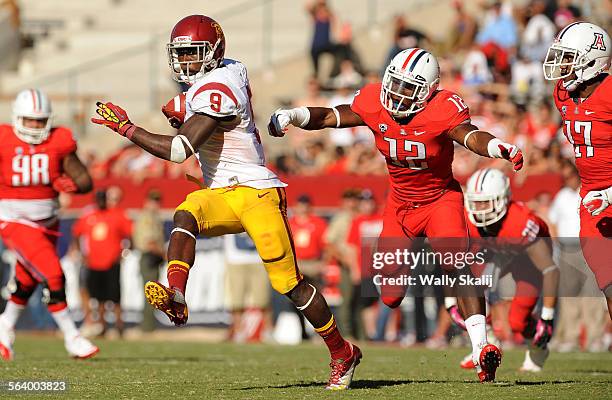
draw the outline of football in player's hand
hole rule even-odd
[[[161,109],[163,113],[172,127],[179,129],[182,125],[184,121],[185,117],[185,110],[186,98],[185,93],[180,93],[168,101]]]

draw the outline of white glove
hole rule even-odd
[[[509,161],[513,164],[513,168],[515,172],[520,170],[523,166],[523,155],[521,149],[516,146],[502,141],[496,138],[489,140],[488,147],[488,153],[491,158],[498,158],[505,159]]]
[[[591,191],[586,194],[582,201],[582,204],[591,215],[596,216],[603,212],[612,202],[612,187],[604,190],[596,191]]]
[[[271,136],[278,137],[283,137],[289,124],[299,127],[303,127],[308,124],[310,117],[310,113],[307,107],[299,107],[287,110],[279,109],[272,114],[268,126],[268,131]]]

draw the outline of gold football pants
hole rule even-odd
[[[286,197],[284,188],[257,189],[243,186],[222,188],[198,190],[189,194],[184,202],[179,205],[176,210],[186,211],[193,215],[197,222],[200,233],[207,237],[211,237],[243,232],[247,232],[254,243],[267,271],[272,287],[280,293],[285,294],[295,287],[299,281],[303,278],[297,266],[293,242],[287,218],[287,209]]]

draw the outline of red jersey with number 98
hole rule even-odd
[[[76,151],[77,146],[69,129],[61,127],[53,128],[47,140],[40,144],[34,145],[23,141],[16,136],[11,125],[0,125],[0,179],[0,220],[14,220],[18,219],[39,220],[54,216],[57,211],[57,199],[58,193],[52,188],[52,182],[63,173],[62,163],[65,156]]]
[[[420,202],[432,200],[442,195],[454,180],[452,172],[452,163],[454,155],[454,142],[447,134],[448,131],[469,119],[469,110],[461,97],[449,90],[438,90],[432,95],[424,109],[416,114],[404,125],[396,122],[380,102],[381,83],[367,85],[357,92],[350,109],[357,113],[374,134],[377,148],[385,158],[390,177],[392,199],[400,203],[408,201]]]
[[[563,122],[563,131],[567,139],[574,147],[576,163],[582,183],[580,195],[584,197],[588,191],[605,189],[612,186],[612,77],[608,75],[589,97],[584,100],[579,99],[575,101],[571,98],[570,93],[562,87],[562,81],[558,82],[554,90],[553,97],[557,108],[561,114]]]

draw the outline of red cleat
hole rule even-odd
[[[362,351],[355,345],[351,344],[352,350],[352,356],[345,360],[341,359],[331,361],[330,366],[332,370],[326,389],[331,390],[345,390],[350,388],[355,368],[359,364],[362,357]]]
[[[495,374],[497,369],[501,363],[502,355],[500,349],[496,346],[492,344],[486,344],[482,349],[479,356],[479,365],[476,366],[478,375],[480,382],[491,382],[495,380]]]
[[[474,369],[476,366],[473,361],[472,359],[472,355],[470,352],[460,363],[460,367],[464,369]]]
[[[177,326],[185,325],[188,318],[188,311],[183,294],[179,291],[173,288],[169,288],[156,281],[150,281],[145,284],[145,295],[148,301],[152,306],[166,314],[173,323]]]

